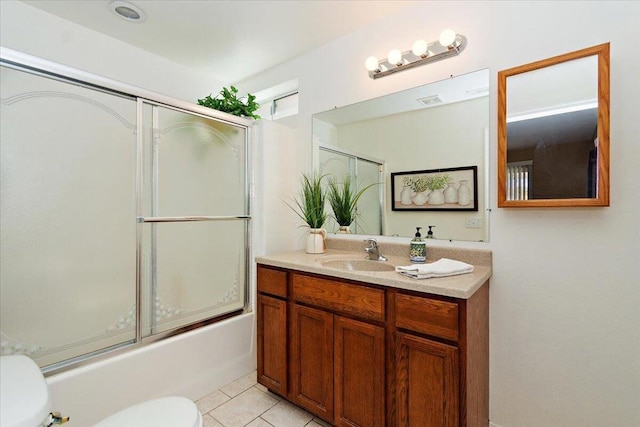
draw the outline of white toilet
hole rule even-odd
[[[1,356],[0,361],[0,427],[35,427],[46,426],[50,424],[52,404],[47,384],[39,368],[33,360],[25,356]],[[99,422],[95,427],[142,427],[146,426],[161,427],[202,427],[203,423],[202,417],[194,403],[189,399],[182,397],[165,397],[144,402],[125,409]]]

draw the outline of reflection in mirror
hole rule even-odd
[[[356,219],[349,227],[349,233],[357,234],[382,235],[382,216],[380,210],[382,204],[383,188],[379,185],[373,185],[383,181],[383,161],[372,158],[366,158],[350,152],[346,150],[320,144],[318,148],[319,164],[319,170],[330,177],[342,181],[343,177],[348,177],[355,183],[357,188],[361,189],[372,186],[364,191],[356,206]],[[329,230],[340,230],[339,226],[333,218],[329,217],[324,227]],[[331,208],[326,210],[331,213]]]
[[[350,231],[360,234],[412,237],[416,227],[434,226],[435,238],[453,240],[488,241],[487,182],[489,102],[488,97],[489,76],[488,69],[475,72],[317,114],[313,118],[314,164],[319,171],[341,180],[349,174],[361,189],[373,181],[381,184],[366,191],[368,195],[358,205],[358,219]],[[478,212],[469,212],[421,209],[398,211],[392,210],[393,197],[400,198],[400,192],[392,193],[391,174],[412,171],[454,168],[477,165],[478,187]],[[328,223],[327,230],[334,233],[338,228]],[[452,185],[457,189],[461,183],[456,182]],[[338,163],[342,164],[342,170],[337,167]]]
[[[499,176],[498,203],[499,207],[554,206],[608,206],[608,153],[609,149],[608,118],[609,81],[608,76],[608,44],[606,44],[499,72],[498,115],[499,138],[498,163]]]

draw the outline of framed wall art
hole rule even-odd
[[[400,172],[391,173],[392,211],[420,211],[424,210],[433,211],[478,211],[477,182],[477,166]]]

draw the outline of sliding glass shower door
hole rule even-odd
[[[142,277],[143,336],[162,332],[235,310],[241,310],[245,301],[247,222],[249,215],[246,163],[246,133],[244,129],[179,110],[144,102],[144,148],[142,225],[143,272]]]
[[[1,67],[0,142],[0,327],[2,354],[28,354],[43,366],[109,347],[134,341],[136,282],[136,205],[133,189],[136,167],[136,102],[134,98],[114,95],[8,68]]]
[[[154,340],[241,310],[246,305],[249,235],[248,128],[186,110],[40,72],[2,65],[1,69],[0,142],[0,354],[27,354],[41,366],[52,369],[105,351]]]

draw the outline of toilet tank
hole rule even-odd
[[[0,427],[32,427],[39,426],[47,417],[51,410],[51,400],[47,384],[37,364],[31,359],[25,356],[18,355],[14,356],[0,356]]]

